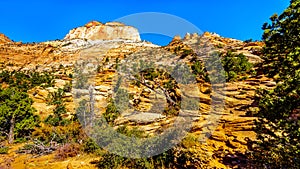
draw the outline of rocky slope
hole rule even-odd
[[[0,44],[5,43],[12,42],[8,37],[1,33],[0,34]]]
[[[171,65],[178,62],[189,63],[193,56],[189,55],[183,58],[181,54],[189,48],[185,43],[198,39],[203,38],[216,50],[222,52],[230,50],[237,53],[242,53],[246,55],[252,63],[258,63],[262,61],[259,52],[263,45],[261,42],[252,42],[248,43],[229,38],[225,38],[213,33],[205,33],[202,35],[192,34],[188,34],[182,39],[176,38],[167,46],[161,47],[145,42],[141,42],[138,32],[135,28],[118,23],[109,23],[103,24],[95,21],[89,23],[84,26],[71,30],[64,40],[46,42],[35,44],[9,43],[0,43],[0,62],[2,69],[13,70],[33,70],[53,72],[56,76],[55,80],[56,84],[54,88],[35,88],[28,92],[34,101],[34,106],[37,110],[37,113],[44,118],[52,111],[52,107],[46,104],[46,100],[48,93],[62,87],[67,83],[73,83],[69,75],[74,73],[74,67],[76,67],[76,63],[88,58],[94,60],[99,68],[95,73],[94,84],[95,99],[100,113],[105,111],[107,104],[107,100],[112,93],[117,81],[117,72],[116,65],[120,64],[124,60],[134,61],[136,56],[140,59],[149,60],[149,56],[154,57],[164,64]],[[247,140],[251,140],[255,139],[255,133],[252,131],[254,118],[248,115],[247,111],[253,109],[257,106],[253,102],[256,88],[272,88],[275,84],[272,80],[267,78],[262,75],[257,76],[251,76],[245,80],[240,80],[226,83],[224,96],[225,106],[224,110],[217,113],[218,121],[215,129],[207,139],[193,147],[196,152],[204,152],[213,159],[209,164],[218,168],[235,167],[239,164],[240,157],[234,156],[230,156],[225,160],[220,158],[220,154],[229,154],[238,151],[243,152],[252,146],[247,144]],[[139,103],[134,107],[143,113],[129,114],[125,112],[115,121],[117,125],[137,126],[150,134],[154,134],[171,125],[174,121],[174,117],[169,117],[157,112],[144,113],[152,108],[154,104],[158,102],[157,98],[161,98],[160,102],[165,100],[164,95],[158,95],[154,93],[146,87],[137,87],[133,85],[128,85],[127,89],[133,96],[133,101]],[[190,132],[195,138],[203,137],[211,115],[207,113],[210,109],[212,98],[212,94],[207,91],[211,90],[211,85],[202,81],[198,81],[197,87],[199,88],[199,92],[186,92],[191,97],[200,99],[199,106],[200,110],[195,117],[193,122],[193,126]],[[44,167],[42,164],[47,162],[47,166],[51,168],[67,168],[69,162],[76,165],[76,168],[84,168],[88,165],[81,165],[80,160],[85,162],[93,160],[89,160],[79,157],[71,158],[67,161],[59,162],[41,158],[34,159],[30,162],[23,156],[19,157],[15,154],[13,154],[15,161],[19,162],[16,165],[12,162],[12,166],[31,168]],[[74,91],[66,93],[65,99],[67,102],[67,110],[70,117],[75,111],[75,106],[73,97]],[[193,91],[195,86],[189,86],[189,90]],[[3,159],[8,158],[4,154]],[[173,52],[178,49],[177,54]],[[32,163],[39,164],[34,166]],[[200,58],[204,56],[196,56]],[[19,164],[23,162],[23,166]]]

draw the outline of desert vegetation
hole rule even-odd
[[[127,77],[130,82],[126,89],[122,84],[122,78],[115,78],[118,70],[129,69],[122,66],[122,59],[117,56],[105,56],[95,69],[98,88],[89,85],[89,76],[95,76],[90,72],[85,72],[81,70],[89,64],[83,63],[70,71],[65,70],[65,66],[60,63],[56,71],[0,70],[0,155],[3,159],[12,158],[17,154],[32,158],[37,158],[50,155],[54,161],[65,161],[73,158],[80,159],[82,155],[89,155],[93,157],[92,165],[96,168],[145,168],[149,169],[160,168],[220,168],[227,166],[238,168],[300,168],[300,162],[300,46],[300,30],[299,26],[300,14],[300,0],[291,0],[289,7],[281,15],[274,15],[270,18],[270,22],[263,25],[263,50],[253,49],[253,53],[258,52],[262,60],[259,64],[250,62],[249,55],[237,52],[238,47],[226,48],[226,43],[219,43],[215,46],[219,51],[212,53],[210,57],[204,59],[197,56],[193,50],[176,41],[166,49],[179,57],[174,62],[185,60],[188,64],[177,64],[171,71],[155,67],[152,62],[143,61],[133,64]],[[165,141],[173,135],[166,135],[162,140],[152,137],[162,133],[179,113],[182,107],[190,112],[200,112],[202,116],[193,116],[195,124],[180,143],[160,154],[151,157],[137,158],[123,157],[107,150],[113,145],[117,152],[124,152],[129,149],[137,149],[142,152],[149,150],[155,151],[159,148],[151,145]],[[133,109],[138,110],[143,113],[145,107],[150,109],[154,99],[163,96],[167,102],[159,119],[153,122],[146,121],[123,120],[122,110]],[[223,78],[227,82],[221,87],[227,88],[224,113],[217,110],[211,110],[209,105],[214,98],[216,103],[221,102],[219,96],[213,95],[211,83],[222,82]],[[209,128],[211,124],[203,125],[201,120],[210,120],[208,116],[211,112],[216,117],[223,113],[226,117],[219,120],[218,135],[204,131],[205,126]],[[199,86],[201,97],[191,91],[181,92],[179,87],[190,84]],[[94,106],[95,100],[105,100],[105,109],[101,114],[97,114],[98,107]],[[127,140],[133,136],[142,139],[133,145]],[[49,110],[46,115],[36,110],[34,106],[46,107],[43,111]],[[254,137],[242,140],[249,131],[254,133]],[[209,140],[204,143],[199,141],[203,133]],[[250,45],[257,42],[251,40],[246,40],[241,44]],[[110,140],[116,137],[115,131],[123,135],[119,140]],[[263,83],[267,79],[265,87],[260,89],[255,85]],[[78,105],[74,106],[69,103],[79,98]],[[171,130],[174,134],[181,129],[177,126]],[[96,130],[90,129],[92,125],[99,126]],[[125,58],[130,56],[129,52],[121,56]],[[12,67],[16,65],[10,62],[6,65]],[[98,130],[103,130],[100,135],[96,135]],[[217,73],[223,76],[209,76]],[[56,86],[56,79],[58,83],[67,82]],[[137,111],[125,116],[135,115]],[[172,60],[176,56],[172,56],[167,59]],[[184,102],[182,96],[188,96]],[[227,131],[235,127],[236,131]],[[217,167],[213,164],[224,164]],[[97,139],[89,137],[93,134]],[[4,162],[0,161],[1,169]],[[100,82],[105,85],[99,87]],[[55,57],[55,62],[60,57]],[[247,118],[244,122],[241,118]],[[232,121],[231,117],[237,118]],[[238,135],[241,130],[243,134]],[[178,141],[174,139],[169,142]],[[112,89],[108,87],[114,85]],[[155,95],[150,95],[152,91]],[[218,64],[222,66],[221,70]]]
[[[299,23],[300,17],[299,8],[300,10],[300,0],[292,0],[289,7],[280,15],[274,15],[270,18],[271,22],[263,25],[264,34],[263,35],[263,39],[266,45],[263,51],[265,63],[263,67],[268,76],[276,78],[277,86],[272,90],[257,90],[257,100],[259,103],[259,110],[256,115],[258,118],[255,129],[258,135],[257,137],[258,141],[254,144],[258,146],[251,152],[254,161],[258,163],[261,167],[265,166],[268,168],[299,168],[300,161],[300,146],[299,142],[300,136],[300,79],[300,52],[299,54],[300,46],[299,42],[300,28],[294,24]]]

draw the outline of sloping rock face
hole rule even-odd
[[[66,35],[64,39],[66,40],[77,39],[98,40],[113,40],[120,39],[124,40],[141,41],[139,33],[137,29],[133,27],[124,25],[124,24],[117,22],[109,22],[105,24],[95,21],[93,21],[88,23],[84,26],[73,29]]]
[[[0,44],[11,42],[12,42],[8,37],[1,33],[0,34]]]
[[[187,33],[185,37],[184,36],[183,41],[194,41],[200,36],[209,40],[210,44],[214,46],[215,50],[220,52],[223,53],[229,51],[230,51],[237,54],[241,53],[248,57],[250,63],[259,63],[263,61],[264,60],[260,57],[262,54],[261,52],[264,45],[264,43],[262,42],[246,42],[239,40],[236,39],[223,37],[215,33],[206,32],[201,35],[195,34],[197,33],[191,34]]]
[[[55,78],[55,87],[43,89],[44,88],[35,88],[28,92],[29,96],[34,100],[34,107],[39,115],[43,118],[47,117],[52,111],[52,107],[47,105],[46,100],[48,93],[53,91],[67,83],[72,83],[72,78],[68,76],[74,74],[74,70],[75,62],[84,58],[85,50],[98,61],[101,69],[97,70],[97,74],[95,78],[95,100],[100,111],[105,112],[107,105],[107,101],[115,86],[117,81],[117,74],[116,65],[122,63],[123,59],[135,61],[134,55],[143,60],[149,60],[149,51],[152,51],[151,56],[156,56],[160,58],[161,63],[169,65],[181,61],[190,64],[194,56],[190,54],[184,58],[180,58],[184,51],[190,49],[182,42],[191,41],[197,41],[200,37],[208,39],[209,44],[213,45],[215,51],[225,52],[230,50],[239,53],[243,53],[254,63],[262,62],[259,51],[265,45],[261,42],[245,42],[229,38],[225,38],[216,34],[206,33],[202,35],[192,34],[188,34],[183,38],[175,37],[171,43],[167,46],[161,47],[144,42],[136,42],[140,39],[136,29],[119,23],[112,22],[104,24],[95,21],[89,23],[82,27],[71,30],[64,40],[55,41],[33,44],[11,43],[5,43],[0,45],[0,68],[10,70],[32,70],[54,72]],[[225,108],[223,111],[217,112],[220,117],[216,128],[205,142],[197,143],[192,149],[199,154],[205,151],[206,154],[213,157],[210,163],[211,168],[229,168],[221,160],[218,155],[224,153],[232,153],[238,150],[242,152],[246,151],[252,145],[248,145],[247,140],[254,140],[256,136],[253,130],[255,117],[246,113],[252,109],[257,109],[257,106],[253,102],[255,95],[255,90],[259,88],[272,88],[275,84],[272,79],[267,78],[263,75],[249,75],[249,79],[243,80],[241,79],[235,82],[227,82],[225,86],[224,100]],[[136,107],[141,113],[134,112],[131,114],[124,112],[116,121],[116,126],[126,125],[129,127],[138,127],[148,133],[154,135],[160,132],[161,129],[166,128],[174,124],[174,117],[165,116],[154,111],[153,105],[157,106],[159,99],[164,97],[150,90],[146,86],[137,87],[133,85],[128,85],[127,89],[133,96],[134,103],[137,103]],[[213,96],[211,92],[211,84],[203,82],[200,79],[197,84],[200,91],[192,93],[192,85],[189,89],[187,95],[200,99],[199,107],[200,109],[193,122],[193,126],[190,132],[193,137],[198,138],[204,134],[209,123],[211,102]],[[75,106],[71,91],[65,93],[66,107],[69,114],[75,114]],[[123,28],[124,33],[122,36],[114,33],[105,32],[106,34],[96,31],[113,29],[117,30]],[[237,161],[231,161],[233,168],[237,168],[238,159],[233,159]],[[135,30],[136,36],[130,35],[129,30]],[[44,168],[45,161],[41,160],[41,168]],[[200,54],[196,57],[199,59],[206,56]],[[60,166],[67,163],[58,161]],[[75,157],[82,162],[82,158]],[[13,163],[13,168],[23,168],[21,167],[15,167]],[[151,108],[151,113],[146,112]],[[63,168],[61,167],[50,167],[53,168]],[[19,157],[15,157],[17,162]],[[25,165],[29,164],[21,162]]]

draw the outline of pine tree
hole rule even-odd
[[[22,92],[15,88],[9,88],[5,89],[0,89],[0,127],[1,135],[7,137],[10,144],[13,143],[15,138],[19,138],[23,139],[27,136],[30,136],[30,134],[34,129],[34,127],[38,125],[39,121],[39,117],[33,114],[35,110],[32,106],[33,101],[29,98],[28,93]]]
[[[264,30],[263,39],[266,45],[263,51],[264,55],[264,70],[270,77],[274,77],[276,79],[277,85],[275,89],[271,90],[261,90],[257,93],[259,104],[258,120],[256,121],[257,143],[256,149],[252,151],[254,160],[262,167],[267,168],[300,168],[300,26],[300,0],[292,0],[288,8],[279,16],[275,14],[271,18],[271,24],[265,23],[262,30]]]

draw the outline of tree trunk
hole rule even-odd
[[[94,97],[94,87],[91,85],[90,84],[89,90],[90,104],[90,114],[91,112],[90,126],[93,127],[94,113],[94,106],[95,102]]]
[[[15,117],[12,117],[10,121],[10,127],[8,136],[8,140],[9,144],[12,144],[14,141],[14,133],[15,121]]]
[[[83,116],[84,124],[84,128],[85,128],[87,124],[86,123],[86,110],[84,108]]]

